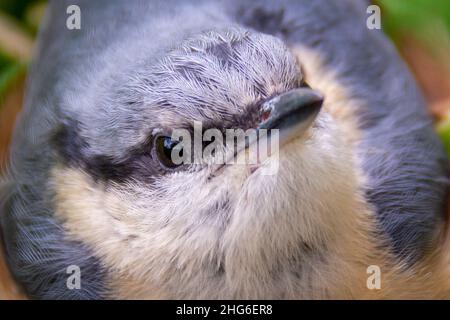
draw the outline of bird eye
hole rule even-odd
[[[165,136],[158,136],[155,141],[155,152],[158,159],[165,167],[170,168],[175,168],[179,166],[181,164],[175,164],[172,159],[172,151],[174,147],[178,144],[178,141],[174,140],[173,141],[171,137]]]

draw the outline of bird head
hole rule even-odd
[[[63,230],[64,238],[82,244],[99,263],[105,290],[109,296],[142,298],[171,297],[185,298],[244,297],[288,297],[287,292],[300,294],[312,286],[308,277],[319,262],[327,259],[327,251],[339,246],[352,222],[352,212],[361,208],[357,198],[358,186],[351,149],[344,138],[342,129],[326,108],[326,97],[308,85],[301,63],[281,40],[271,36],[240,29],[207,32],[192,38],[170,50],[158,61],[137,61],[132,68],[119,68],[103,80],[100,76],[94,94],[85,93],[91,111],[63,114],[51,141],[55,153],[45,186],[45,196],[57,225]],[[232,151],[231,156],[235,161],[249,154],[250,145],[262,145],[259,133],[265,130],[270,134],[267,141],[276,147],[264,157],[257,156],[257,163],[215,163],[207,160],[177,163],[172,158],[174,149],[181,143],[173,137],[178,129],[193,135],[201,134],[201,151],[207,147],[205,132],[211,129],[225,137],[230,130],[254,130],[257,138]]]

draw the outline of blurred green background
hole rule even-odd
[[[450,153],[450,38],[450,0],[376,0],[372,2],[381,7],[383,29],[394,42],[414,73],[427,98],[431,111],[436,118],[437,128]],[[0,166],[5,157],[14,120],[22,104],[25,74],[32,55],[32,50],[39,24],[45,13],[46,1],[40,0],[0,0]]]
[[[46,1],[38,0],[0,0],[0,97],[4,96],[9,84],[13,82],[16,77],[24,71],[30,57],[31,52],[27,51],[31,49],[32,42],[37,33],[39,23],[43,16],[45,11]]]
[[[437,129],[445,144],[450,156],[450,0],[377,0],[382,9],[383,29],[394,41],[414,72],[428,100],[429,105],[437,120]]]

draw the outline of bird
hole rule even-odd
[[[6,260],[15,280],[31,299],[402,299],[450,297],[448,253],[445,249],[448,164],[444,147],[435,132],[422,95],[410,71],[382,30],[366,28],[367,0],[195,1],[94,1],[72,0],[50,2],[29,76],[25,104],[14,133],[10,163],[0,185],[1,230]],[[178,143],[171,137],[174,130],[193,132],[194,121],[222,133],[229,129],[279,130],[278,157],[270,154],[253,166],[229,164],[218,167],[207,163],[175,164],[171,156]],[[80,10],[80,28],[67,28],[67,6],[76,4]],[[68,285],[73,267],[78,270],[79,285],[76,289]],[[246,151],[233,149],[233,157],[242,156]],[[278,167],[273,173],[264,172],[274,163]]]

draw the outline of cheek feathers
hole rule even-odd
[[[33,186],[16,184],[8,195],[2,211],[2,233],[9,266],[15,278],[24,288],[29,298],[48,299],[98,299],[106,297],[107,288],[105,286],[106,271],[103,263],[84,240],[72,237],[54,215],[55,209],[49,202],[57,203],[53,197],[53,190],[58,194],[57,187],[51,179],[47,184]],[[71,275],[77,277],[76,273],[80,276],[81,288],[71,290],[68,285]],[[47,187],[53,189],[50,193]]]

